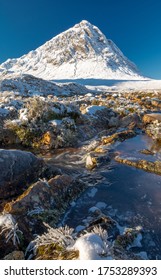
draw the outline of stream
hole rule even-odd
[[[82,155],[82,149],[64,149],[60,154],[52,156],[51,162],[52,162],[58,166],[63,166],[65,172],[69,174],[80,176],[84,181],[88,182],[88,189],[82,193],[80,197],[75,201],[71,205],[64,217],[62,217],[61,225],[67,225],[74,228],[78,231],[84,228],[89,219],[89,214],[93,206],[99,208],[104,214],[109,216],[116,220],[120,226],[120,232],[127,227],[142,226],[144,231],[144,239],[142,243],[142,250],[148,253],[148,259],[161,259],[161,176],[151,173],[129,166],[117,163],[112,159],[110,163],[104,163],[99,167],[90,172],[85,169],[81,161]],[[124,141],[115,146],[115,151],[123,155],[152,161],[161,159],[161,147],[153,143],[152,139],[142,133],[133,138]],[[143,149],[147,149],[154,153],[154,155],[146,155],[139,152]]]

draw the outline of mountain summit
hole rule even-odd
[[[134,64],[127,59],[119,49],[111,40],[107,39],[99,29],[85,20],[84,20],[71,28],[48,41],[45,44],[23,56],[17,59],[8,59],[7,61],[0,65],[0,72],[8,70],[15,72],[31,74],[38,77],[46,79],[67,79],[88,78],[111,79],[136,79],[140,78],[139,72]]]

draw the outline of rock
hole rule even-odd
[[[137,168],[142,169],[149,172],[155,173],[159,175],[161,175],[161,161],[153,161],[155,162],[144,160],[139,160],[131,158],[125,158],[117,156],[116,158],[115,156],[115,160],[120,163],[126,164]]]
[[[146,134],[153,138],[155,140],[161,142],[161,122],[158,122],[156,119],[154,122],[147,124],[145,130]]]
[[[86,107],[85,112],[82,112],[89,115],[94,116],[98,114],[100,113],[98,112],[105,111],[108,109],[106,108],[108,107],[104,106],[93,105]],[[109,111],[109,108],[108,110]]]
[[[118,118],[117,113],[116,113],[107,107],[105,106],[91,105],[93,106],[88,106],[82,110],[82,113],[84,117],[84,121],[85,125],[84,126],[89,125],[87,126],[91,129],[90,130],[96,129],[94,130],[99,132],[103,129],[106,129],[112,127],[117,127],[119,122]],[[95,135],[94,133],[93,136]]]
[[[42,143],[43,145],[47,145],[52,146],[52,136],[50,131],[48,131],[43,135],[42,139]]]
[[[96,218],[91,222],[90,223],[85,229],[86,232],[91,232],[96,227],[101,227],[102,229],[107,231],[109,236],[112,236],[112,240],[113,238],[114,240],[119,233],[119,230],[118,230],[116,221],[115,221],[111,218],[102,214],[101,214],[98,212],[97,218]]]
[[[84,151],[90,152],[94,150],[100,143],[100,141],[98,140],[91,140],[93,141],[89,141],[91,142],[82,148],[86,150]]]
[[[118,127],[119,123],[119,118],[117,117],[111,117],[109,120],[108,126],[111,127]]]
[[[48,131],[44,133],[41,139],[38,144],[38,147],[42,149],[50,149],[54,146],[55,138],[54,134],[50,131]]]
[[[135,124],[136,127],[138,125],[140,121],[138,116],[136,115],[138,114],[131,114],[129,115],[128,115],[124,117],[120,120],[120,126],[123,127],[127,127],[131,125],[131,124]]]
[[[50,124],[49,131],[45,132],[40,141],[39,145],[41,148],[42,149],[52,149],[64,147],[69,147],[74,146],[77,142],[78,141],[77,137],[78,137],[75,123],[74,119],[68,118],[70,117],[64,117],[66,118],[62,118],[61,122],[58,122],[58,125],[54,126],[53,127],[53,123],[51,121]],[[52,123],[52,127],[51,125]]]
[[[92,169],[96,167],[97,163],[97,162],[96,158],[92,157],[91,155],[87,155],[86,162],[86,168],[91,170]]]
[[[137,233],[132,231],[132,232],[129,231],[122,235],[118,235],[115,241],[115,244],[117,244],[117,246],[120,246],[126,249],[127,247],[133,243],[137,235],[135,234]]]
[[[151,105],[158,108],[161,108],[161,100],[157,98],[152,98],[151,101]]]
[[[148,135],[154,139],[154,140],[161,141],[161,114],[157,113],[154,113],[150,114],[145,114],[142,119],[145,126],[145,131],[147,134]]]
[[[4,208],[4,211],[13,215],[16,219],[18,223],[20,229],[27,240],[30,241],[33,234],[41,234],[44,230],[43,222],[47,222],[53,226],[59,221],[60,217],[64,212],[69,205],[70,202],[77,197],[84,188],[85,184],[75,180],[71,177],[67,175],[57,175],[56,177],[49,180],[50,181],[43,180],[39,181],[32,185],[21,195],[14,201],[7,203]]]
[[[110,136],[104,137],[102,137],[102,144],[106,145],[108,144],[112,144],[116,142],[117,141],[124,141],[124,140],[135,136],[137,134],[132,130],[124,130],[126,131],[118,132]]]
[[[37,157],[30,152],[26,152],[19,150],[8,150],[0,149],[0,171],[1,169],[0,176],[0,200],[11,198],[23,192],[27,185],[28,184],[38,179],[42,172],[42,170],[44,166],[45,165],[43,160]]]
[[[101,145],[95,148],[97,149],[93,150],[97,153],[103,153],[107,152],[106,149],[103,148],[106,146]]]
[[[141,242],[143,237],[142,234],[142,228],[140,227],[136,227],[134,228],[126,228],[124,233],[120,235],[120,233],[116,238],[114,242],[113,251],[113,252],[117,260],[118,259],[142,259],[142,257],[136,254],[135,253],[135,249],[134,252],[129,250],[130,249],[134,247],[134,248],[138,248],[138,249],[142,247],[142,243]]]
[[[148,124],[152,122],[156,121],[160,123],[161,121],[161,114],[157,113],[153,113],[151,114],[146,114],[142,117],[144,118],[142,119],[144,124]]]
[[[89,214],[91,214],[93,216],[98,216],[102,214],[101,210],[98,208],[98,207],[94,206],[92,207],[88,210]]]
[[[64,175],[61,176],[59,175],[54,178],[49,180],[50,181],[42,180],[37,182],[32,185],[22,194],[14,201],[10,202],[6,204],[4,210],[9,213],[16,215],[23,215],[25,214],[29,216],[35,215],[39,215],[43,214],[44,211],[55,209],[57,208],[57,204],[56,201],[61,201],[63,194],[67,189],[69,187],[73,180],[70,176]],[[61,197],[57,195],[61,193]]]
[[[25,260],[25,257],[23,251],[12,251],[14,252],[10,253],[3,258],[5,260]]]
[[[140,153],[148,155],[154,155],[154,152],[151,151],[147,149],[144,149],[140,151]]]
[[[132,252],[126,249],[121,246],[117,246],[117,244],[115,244],[112,249],[111,252],[112,250],[112,256],[113,256],[115,260],[142,260],[145,258],[142,258],[142,256],[138,254]]]
[[[19,144],[21,142],[19,141],[18,140],[18,139],[14,132],[8,129],[6,129],[2,128],[1,130],[0,128],[0,144],[3,145],[11,145],[17,143],[15,144]]]

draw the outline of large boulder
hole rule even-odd
[[[26,185],[38,179],[42,172],[43,167],[45,162],[41,159],[37,157],[30,152],[27,152],[19,150],[10,150],[0,149],[0,200],[11,198],[23,192],[26,187]]]

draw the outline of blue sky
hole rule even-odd
[[[133,61],[144,75],[155,78],[161,79],[161,0],[76,0],[73,1],[67,0],[0,0],[0,63],[4,62],[7,58],[12,58],[19,57],[36,48],[58,34],[84,19],[99,27],[100,30],[105,34],[107,38],[112,39],[128,58]]]

